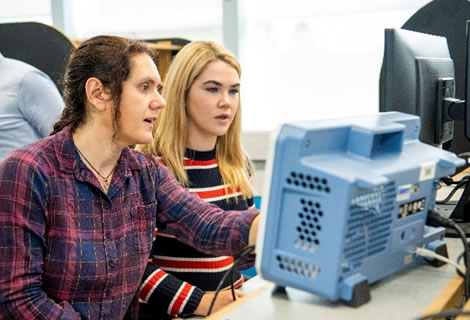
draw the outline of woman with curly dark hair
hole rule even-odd
[[[0,304],[0,319],[136,319],[138,310],[138,289],[147,264],[155,227],[177,236],[180,240],[205,252],[222,255],[235,255],[247,245],[255,243],[258,219],[256,210],[226,211],[206,203],[185,190],[167,169],[155,157],[132,150],[129,145],[151,143],[154,122],[158,117],[158,111],[167,105],[160,93],[161,82],[152,51],[142,42],[111,36],[97,36],[85,42],[71,54],[64,78],[64,93],[65,109],[51,136],[11,153],[0,166]]]

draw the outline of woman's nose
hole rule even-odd
[[[166,102],[164,98],[159,94],[161,93],[157,93],[155,98],[151,101],[150,107],[153,109],[162,109],[166,107]]]
[[[230,98],[228,94],[222,94],[222,96],[220,98],[218,105],[221,108],[225,108],[230,107]]]

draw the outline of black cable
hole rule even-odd
[[[234,301],[236,300],[234,284],[234,272],[235,268],[231,268],[231,273],[230,271],[231,279],[231,287],[232,297]]]
[[[255,247],[254,245],[250,245],[243,248],[238,255],[230,269],[227,270],[220,281],[215,291],[208,311],[206,316],[209,316],[211,313],[216,300],[217,296],[219,293],[224,282],[228,275],[232,275],[231,284],[232,292],[232,296],[234,300],[236,300],[233,282],[233,275],[234,269],[240,262],[242,260],[252,251],[253,251]]]
[[[460,182],[469,180],[470,178],[469,176],[465,176],[460,180],[455,181],[452,177],[448,176],[440,178],[440,181],[444,183],[448,186],[451,186],[452,184],[456,185],[455,184],[461,183]]]
[[[236,299],[234,288],[233,280],[234,270],[235,268],[243,258],[244,258],[253,250],[255,246],[253,245],[251,246],[247,246],[241,250],[241,251],[238,256],[238,257],[234,262],[230,269],[226,271],[226,272],[220,281],[217,287],[210,305],[208,312],[206,316],[210,315],[211,312],[216,299],[218,294],[219,293],[224,282],[228,275],[232,276],[231,281],[232,279],[231,284],[232,296],[235,301]]]
[[[453,228],[457,232],[461,239],[463,244],[464,250],[463,254],[465,269],[464,281],[464,285],[465,301],[470,297],[469,291],[470,277],[470,272],[468,264],[469,245],[467,241],[465,233],[461,227],[456,223],[450,219],[444,218],[440,214],[436,212],[431,210],[428,215],[426,225],[433,226],[440,226],[448,228]],[[460,274],[458,270],[456,271]]]
[[[443,177],[439,180],[444,183],[448,186],[452,185],[453,181],[453,179],[451,177],[447,176],[445,177]]]
[[[468,161],[470,157],[470,152],[464,152],[459,154],[458,153],[458,157],[463,158]]]
[[[457,168],[456,174],[457,174],[464,171],[470,166],[470,161],[469,163],[470,157],[470,152],[464,152],[457,155],[457,156],[464,159],[466,161],[465,165],[461,166],[462,167]]]
[[[459,189],[463,187],[469,182],[469,178],[467,177],[466,177],[459,181],[452,181],[451,184],[457,184],[447,196],[445,199],[438,201],[436,201],[436,204],[444,204],[448,202],[457,191]]]
[[[460,262],[465,255],[464,256],[465,251],[462,251],[457,258],[456,262],[458,263],[456,264],[460,264]],[[458,269],[457,268],[457,273],[462,277],[464,278],[466,276]],[[465,262],[464,263],[465,265]]]
[[[464,247],[463,253],[462,253],[464,261],[465,269],[465,275],[461,275],[459,271],[458,272],[464,279],[464,283],[465,301],[469,300],[470,295],[470,291],[469,287],[470,283],[470,270],[468,260],[469,250],[469,246],[467,241],[466,240],[466,235],[462,228],[457,224],[455,222],[453,228],[458,233],[460,237],[463,241]]]
[[[449,310],[437,313],[429,314],[418,318],[415,320],[423,320],[441,318],[453,318],[460,315],[470,315],[470,311],[463,311],[459,309],[451,309],[453,310]]]

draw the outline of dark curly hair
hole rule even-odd
[[[62,80],[63,92],[63,97],[65,104],[64,110],[59,120],[55,123],[51,134],[55,134],[67,126],[71,126],[73,130],[85,123],[87,115],[85,85],[89,78],[94,77],[98,79],[103,83],[104,87],[110,90],[114,105],[114,113],[113,126],[116,133],[119,129],[120,105],[122,89],[122,84],[127,78],[130,72],[131,66],[131,58],[137,54],[146,53],[157,63],[157,53],[146,45],[143,41],[133,40],[115,36],[96,36],[82,43],[78,48],[74,50],[69,58],[64,76]]]

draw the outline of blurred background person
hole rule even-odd
[[[65,105],[55,84],[45,73],[34,67],[28,64],[18,60],[5,57],[0,53],[0,162],[12,151],[47,136],[51,133],[53,125],[58,119]]]

